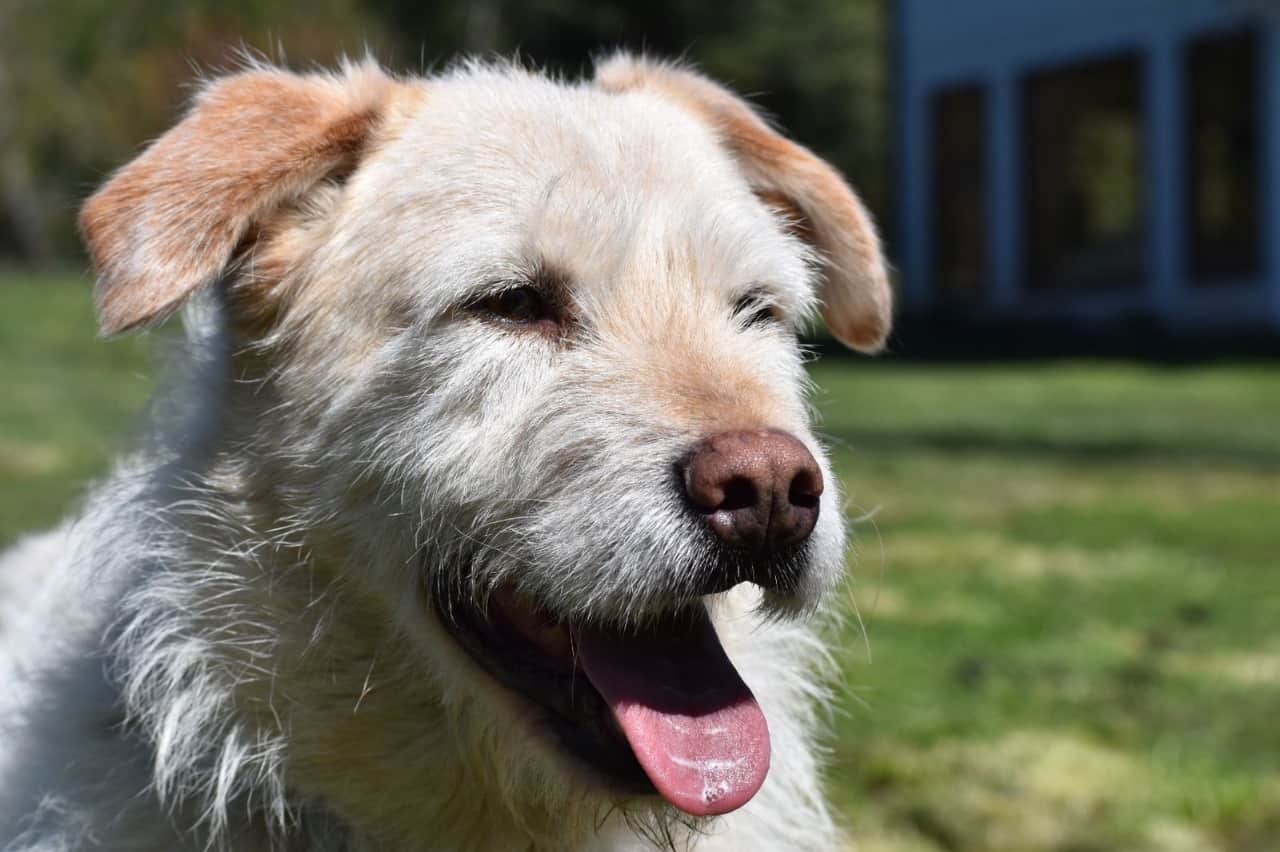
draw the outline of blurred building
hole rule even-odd
[[[895,4],[899,187],[896,247],[908,309],[916,313],[982,318],[1111,320],[1142,316],[1174,328],[1280,327],[1280,26],[1265,4],[1211,0],[900,0]]]

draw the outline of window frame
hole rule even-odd
[[[928,97],[930,188],[934,202],[930,211],[930,250],[929,267],[933,290],[939,301],[952,304],[979,304],[986,300],[991,287],[992,267],[992,239],[990,215],[990,142],[991,94],[986,81],[974,79],[946,83],[933,88]],[[944,175],[944,169],[967,159],[963,154],[950,156],[943,143],[942,113],[946,101],[958,98],[973,98],[976,106],[976,151],[968,158],[973,166],[972,186],[974,190],[976,233],[975,240],[977,262],[973,281],[966,284],[961,281],[961,264],[955,263],[957,256],[949,252],[964,240],[946,240],[948,204],[956,203],[966,184],[962,174],[956,181]]]
[[[1020,161],[1020,186],[1019,190],[1021,273],[1026,293],[1053,294],[1138,291],[1146,287],[1150,274],[1146,248],[1153,223],[1150,209],[1149,163],[1152,155],[1149,128],[1149,94],[1147,90],[1147,71],[1150,60],[1144,45],[1133,44],[1053,63],[1036,65],[1023,72],[1018,80],[1019,116],[1017,143]],[[1136,160],[1133,170],[1133,201],[1137,213],[1132,235],[1126,238],[1131,244],[1131,266],[1120,273],[1092,277],[1068,274],[1060,268],[1073,256],[1090,250],[1087,241],[1072,247],[1070,237],[1060,239],[1062,246],[1053,260],[1046,259],[1045,239],[1037,230],[1046,224],[1039,216],[1039,193],[1050,191],[1040,185],[1039,175],[1052,173],[1065,183],[1069,169],[1064,159],[1050,169],[1038,170],[1043,157],[1037,149],[1037,102],[1045,96],[1045,88],[1056,83],[1065,87],[1072,76],[1101,75],[1112,69],[1123,70],[1131,84],[1132,116],[1137,139]],[[1046,271],[1056,264],[1058,271]]]
[[[1266,271],[1265,243],[1267,207],[1262,186],[1267,154],[1265,107],[1267,81],[1264,73],[1265,35],[1252,25],[1230,29],[1196,33],[1181,44],[1179,68],[1183,105],[1182,125],[1184,186],[1181,237],[1187,282],[1197,288],[1210,288],[1262,279]],[[1216,49],[1229,53],[1241,47],[1241,42],[1246,42],[1251,50],[1249,131],[1252,150],[1251,173],[1244,176],[1241,182],[1252,187],[1249,215],[1252,220],[1243,226],[1249,229],[1247,256],[1237,263],[1223,262],[1213,253],[1225,251],[1221,246],[1208,247],[1198,221],[1201,199],[1201,124],[1197,121],[1196,52]],[[1232,163],[1237,160],[1232,151]]]

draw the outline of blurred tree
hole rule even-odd
[[[56,6],[39,0],[0,0],[0,255],[35,263],[75,257],[79,249],[73,225],[76,205],[106,173],[171,124],[197,75],[237,64],[251,47],[286,55],[292,63],[330,62],[341,51],[360,52],[367,41],[376,46],[381,38],[377,22],[350,0],[267,2],[263,0],[191,0],[173,4],[131,0],[59,0]]]
[[[843,167],[876,209],[885,198],[884,0],[745,0],[719,8],[696,0],[603,0],[242,0],[186,0],[174,3],[121,0],[0,0],[0,258],[40,262],[77,257],[73,220],[77,203],[106,173],[173,122],[194,77],[234,65],[247,49],[256,50],[299,67],[369,50],[394,67],[429,70],[463,54],[518,54],[530,63],[574,76],[589,71],[591,55],[619,47],[687,58],[752,98],[796,137]]]
[[[697,0],[644,0],[640,2],[596,2],[585,0],[478,0],[441,9],[440,5],[406,0],[364,0],[398,34],[397,57],[403,64],[425,57],[438,60],[462,53],[519,54],[533,64],[575,76],[589,71],[590,56],[621,47],[662,56],[687,58],[751,98],[793,135],[845,169],[876,210],[882,208],[887,195],[885,156],[886,111],[887,13],[885,0],[743,0],[732,5],[710,4]]]

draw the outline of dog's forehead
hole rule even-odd
[[[492,278],[503,264],[547,263],[566,273],[579,289],[607,289],[623,281],[674,279],[705,289],[738,291],[766,284],[799,301],[809,286],[806,252],[756,197],[727,151],[718,143],[711,128],[680,107],[648,93],[612,94],[588,85],[565,85],[520,72],[473,71],[422,83],[422,96],[385,144],[373,155],[357,190],[356,210],[379,211],[382,243],[394,238],[416,247],[420,262]]]

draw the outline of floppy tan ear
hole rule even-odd
[[[768,205],[799,214],[798,231],[814,244],[825,260],[822,294],[824,319],[834,335],[848,346],[868,353],[881,349],[892,324],[892,298],[886,266],[874,224],[864,206],[835,169],[806,148],[777,134],[741,99],[701,75],[678,66],[622,55],[611,57],[597,68],[596,81],[604,90],[620,92],[644,88],[662,94],[706,121],[736,158],[749,183]]]
[[[112,334],[152,324],[171,314],[194,292],[218,279],[255,223],[285,201],[297,197],[332,173],[353,167],[376,125],[395,82],[371,63],[345,66],[339,73],[300,75],[273,68],[256,68],[215,80],[200,92],[186,117],[118,172],[84,204],[80,216],[81,230],[98,274],[96,296],[102,334]]]

